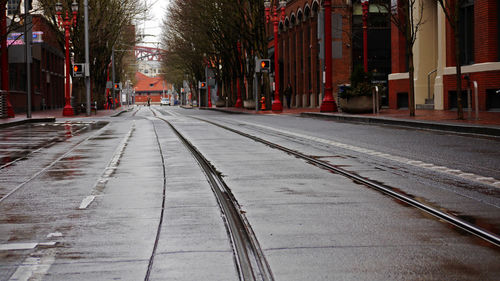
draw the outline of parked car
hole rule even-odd
[[[167,98],[162,98],[160,104],[161,106],[166,105],[170,105],[170,100]]]

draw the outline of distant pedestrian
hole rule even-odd
[[[288,108],[290,109],[291,107],[291,97],[293,93],[292,87],[290,83],[289,82],[285,90],[285,95],[287,103]]]
[[[151,99],[148,95],[147,101],[147,105],[149,108],[151,101]]]

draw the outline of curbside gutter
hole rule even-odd
[[[36,118],[24,119],[16,121],[8,122],[4,123],[0,123],[0,128],[5,128],[12,127],[24,124],[31,123],[51,122],[55,122],[57,118],[53,117],[46,117],[44,118]]]
[[[440,122],[436,122],[416,120],[399,119],[386,117],[356,116],[354,115],[345,115],[326,113],[305,112],[299,115],[303,117],[309,117],[330,120],[351,122],[369,124],[374,124],[398,126],[422,129],[435,130],[468,134],[477,134],[491,136],[500,136],[500,127],[493,126],[462,124],[456,124]]]

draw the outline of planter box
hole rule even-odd
[[[373,100],[372,96],[354,96],[346,99],[340,98],[339,101],[340,108],[341,108],[343,112],[350,113],[368,113],[373,112]]]

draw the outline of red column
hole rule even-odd
[[[278,25],[278,17],[276,7],[274,10],[273,16],[273,20],[274,42],[274,52],[275,74],[275,92],[274,99],[272,103],[272,111],[277,111],[281,112],[283,110],[281,100],[280,102],[279,93],[279,81],[280,83],[279,76],[279,58]]]
[[[2,37],[1,44],[1,74],[2,80],[1,89],[5,91],[7,106],[7,117],[11,118],[15,117],[15,112],[14,114],[13,108],[10,102],[9,86],[8,63],[8,59],[7,36],[7,26],[6,19],[7,21],[6,12],[6,1],[1,1],[5,4],[0,5],[0,32]]]
[[[363,39],[363,59],[364,71],[368,73],[368,61],[367,32],[367,20],[369,8],[369,0],[362,0],[362,19]]]
[[[242,107],[241,90],[240,78],[240,74],[238,72],[237,77],[237,98],[235,106],[236,108],[240,108]],[[237,45],[238,55],[238,59],[240,66],[240,72],[242,72],[241,55],[241,44],[238,40]]]
[[[63,116],[72,116],[74,115],[74,111],[71,105],[70,86],[70,70],[69,47],[69,30],[71,26],[71,22],[70,21],[67,12],[66,14],[66,18],[63,24],[65,29],[65,49],[66,69],[65,73],[66,77],[65,92],[65,105],[63,111]]]
[[[331,18],[331,0],[324,0],[324,8],[325,14],[324,19],[325,29],[325,74],[326,78],[325,85],[325,95],[320,108],[320,112],[336,112],[338,111],[336,103],[333,96],[332,81],[332,41]]]

